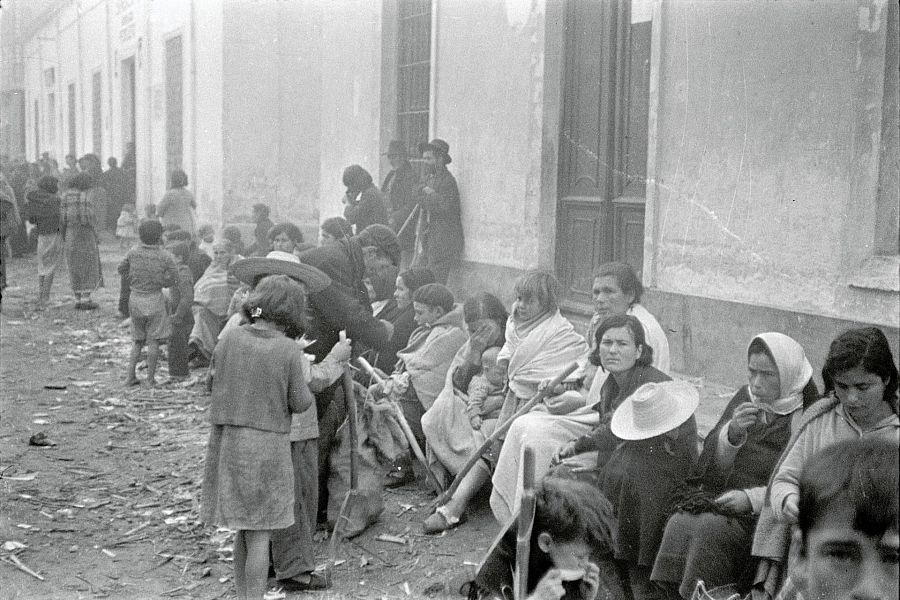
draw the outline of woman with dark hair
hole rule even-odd
[[[82,172],[72,178],[62,201],[62,218],[60,229],[65,245],[65,252],[73,293],[76,299],[75,308],[81,310],[94,310],[99,306],[91,300],[91,295],[101,284],[100,260],[96,228],[99,224],[94,201],[98,196],[98,187],[90,174]]]
[[[388,225],[388,218],[381,193],[373,182],[372,176],[362,167],[358,165],[351,165],[344,170],[342,180],[347,189],[342,201],[344,205],[344,217],[351,225],[355,225],[357,234],[370,225],[377,224]]]
[[[353,234],[351,225],[345,218],[337,216],[325,219],[320,226],[320,245],[325,245],[338,243],[342,240],[349,239]]]
[[[196,204],[193,194],[186,188],[188,181],[187,175],[181,169],[175,169],[171,175],[171,187],[165,194],[157,206],[157,215],[164,228],[171,225],[176,225],[181,229],[190,233],[193,240],[197,238],[196,218],[195,214]]]
[[[699,462],[690,479],[676,492],[673,503],[674,513],[667,523],[661,547],[650,578],[670,590],[670,597],[690,598],[699,580],[709,588],[735,583],[745,594],[753,576],[750,557],[753,530],[762,507],[767,481],[791,434],[791,424],[797,425],[804,409],[818,400],[818,390],[812,378],[813,370],[802,347],[793,339],[783,334],[772,332],[754,336],[747,351],[749,384],[741,387],[729,403],[714,429],[706,436]]]
[[[389,346],[377,355],[375,366],[385,372],[390,372],[396,363],[397,359],[396,353],[406,346],[410,336],[416,327],[413,305],[413,296],[417,289],[427,284],[435,283],[434,275],[427,269],[409,269],[399,274],[396,279],[396,285],[392,300],[386,305],[382,311],[376,314],[376,318],[385,320],[392,323],[395,328]]]
[[[54,276],[61,256],[60,231],[60,215],[61,203],[58,193],[58,180],[51,176],[42,176],[37,183],[37,189],[27,193],[26,211],[29,219],[35,226],[38,236],[37,250],[39,285],[39,306],[44,308],[49,300]]]
[[[298,246],[304,245],[304,238],[302,232],[295,224],[288,222],[285,222],[274,225],[268,232],[268,237],[270,250],[291,253],[299,255]],[[301,248],[304,250],[308,249],[312,246],[308,246]]]
[[[790,527],[797,523],[800,475],[805,464],[819,450],[845,440],[864,438],[885,439],[896,445],[900,443],[900,422],[897,397],[898,373],[887,339],[880,329],[873,326],[845,331],[833,341],[822,372],[826,396],[807,409],[773,472],[754,537],[752,555],[761,559],[754,582],[754,590],[774,598],[781,584],[790,537]]]

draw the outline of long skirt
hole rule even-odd
[[[317,439],[290,442],[294,477],[294,524],[288,528],[274,531],[271,537],[273,561],[277,579],[287,579],[316,570],[314,536],[318,506],[319,485],[318,478],[318,450]]]
[[[294,524],[294,481],[289,434],[264,431],[248,427],[213,425],[208,443],[202,491],[202,507],[201,516],[204,523],[239,530],[266,530],[283,529]]]
[[[708,589],[729,584],[737,584],[742,590],[748,586],[753,574],[751,555],[753,527],[749,520],[731,518],[713,513],[693,514],[678,512],[669,518],[651,575],[651,581],[668,583],[673,589],[677,588],[682,598],[690,598],[698,580],[702,580]]]
[[[100,285],[100,259],[96,233],[91,226],[79,225],[68,226],[65,239],[65,251],[73,293],[79,295],[93,293]]]
[[[52,234],[39,234],[37,245],[38,271],[39,276],[45,277],[54,274],[56,270],[62,255],[62,245],[59,233]]]

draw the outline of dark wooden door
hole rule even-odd
[[[628,262],[639,272],[643,266],[644,216],[650,40],[650,22],[631,24],[630,0],[568,0],[566,5],[563,107],[560,140],[558,205],[557,210],[557,270],[564,293],[564,303],[569,309],[586,310],[590,303],[593,274],[599,264],[613,260]]]

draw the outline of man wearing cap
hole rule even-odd
[[[423,154],[426,164],[426,174],[424,186],[420,188],[417,200],[421,209],[417,226],[417,253],[422,252],[417,258],[415,266],[431,269],[438,283],[446,284],[451,268],[458,264],[464,244],[460,210],[460,201],[457,183],[453,175],[446,168],[452,161],[449,151],[449,144],[441,139],[434,139],[430,142],[420,144],[419,149]]]
[[[415,248],[415,235],[416,223],[413,219],[407,224],[409,217],[416,205],[415,191],[418,184],[418,178],[408,159],[406,147],[403,142],[395,140],[390,142],[386,153],[392,168],[385,178],[381,189],[388,201],[389,223],[392,230],[396,233],[401,250],[401,265],[405,268],[411,264]]]

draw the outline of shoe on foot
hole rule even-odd
[[[464,513],[458,517],[450,515],[445,505],[436,509],[434,513],[424,520],[422,527],[424,533],[429,535],[436,534],[452,529],[466,522],[466,517]]]
[[[313,572],[301,573],[291,578],[280,580],[277,583],[287,592],[307,591],[328,589],[330,586],[325,574],[313,571]]]

